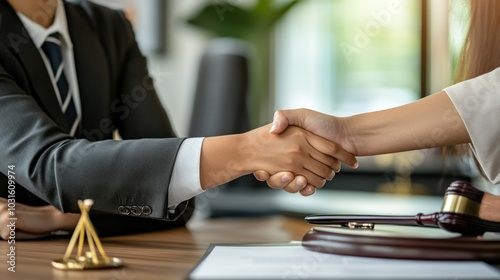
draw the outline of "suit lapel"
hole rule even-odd
[[[82,122],[84,129],[88,130],[99,129],[101,123],[104,119],[109,117],[111,99],[110,92],[112,93],[110,81],[110,72],[106,54],[93,24],[91,10],[87,8],[85,0],[77,4],[66,3],[65,8],[68,24],[69,31],[73,45],[73,49],[82,110]]]
[[[6,1],[0,1],[0,42],[6,46],[18,59],[23,66],[34,91],[33,96],[38,100],[40,105],[53,120],[61,127],[67,130],[67,125],[58,103],[55,92],[45,65],[40,55],[39,51],[33,43],[29,35],[21,22],[15,12]]]

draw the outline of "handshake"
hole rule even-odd
[[[358,164],[356,156],[374,155],[437,147],[445,147],[462,144],[471,143],[471,138],[459,114],[445,92],[441,92],[409,104],[385,110],[361,114],[348,117],[336,117],[306,109],[284,110],[275,112],[273,123],[242,134],[212,137],[208,137],[203,140],[200,159],[200,181],[201,189],[212,188],[244,175],[253,173],[258,180],[266,181],[271,188],[282,188],[286,191],[294,193],[298,192],[305,196],[313,194],[317,188],[321,188],[340,171],[342,163],[351,168],[357,168]],[[38,238],[46,235],[55,230],[70,230],[74,228],[79,218],[79,214],[63,213],[51,205],[38,207],[16,203],[16,218],[24,223],[16,223],[16,238]],[[7,239],[10,233],[7,222],[9,217],[8,201],[0,196],[0,238]],[[492,165],[493,168],[485,168],[498,178],[498,168]]]
[[[274,173],[262,170],[252,172],[259,181],[267,181],[268,186],[275,189],[283,189],[288,192],[293,193],[299,192],[302,196],[314,195],[316,189],[324,186],[327,180],[332,180],[336,173],[340,172],[342,163],[352,168],[358,168],[358,163],[355,157],[358,153],[355,140],[350,133],[345,119],[340,118],[305,109],[296,110],[282,110],[275,113],[272,125],[268,133],[285,138],[289,138],[294,134],[299,134],[304,138],[303,142],[297,141],[296,145],[290,145],[290,154],[297,153],[304,153],[303,158],[292,160],[294,155],[287,156],[290,160],[288,166]],[[269,161],[278,164],[276,158],[270,158]]]

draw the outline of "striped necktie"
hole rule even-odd
[[[79,128],[80,116],[78,116],[73,98],[73,94],[63,70],[63,59],[61,51],[61,42],[59,33],[50,34],[42,46],[42,49],[50,63],[51,68],[53,75],[56,86],[57,84],[56,93],[59,104],[65,116],[70,131],[70,135],[75,136],[79,136]]]

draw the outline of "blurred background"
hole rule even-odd
[[[344,116],[401,105],[439,91],[452,83],[455,66],[468,23],[467,1],[461,0],[185,0],[101,0],[96,2],[124,9],[133,24],[140,47],[148,59],[150,71],[163,104],[166,108],[177,133],[181,137],[208,136],[241,132],[270,122],[276,109],[308,108],[334,115]],[[469,159],[442,158],[437,150],[423,150],[404,153],[360,158],[360,169],[352,170],[346,167],[318,193],[308,198],[270,189],[248,176],[199,196],[197,214],[201,216],[247,216],[283,213],[300,217],[311,213],[408,214],[439,211],[445,188],[454,180],[466,180],[483,185]]]

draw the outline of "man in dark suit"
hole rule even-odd
[[[159,101],[147,70],[147,64],[138,47],[131,26],[122,12],[105,8],[84,0],[68,3],[58,0],[0,0],[0,116],[0,148],[0,177],[0,197],[15,198],[16,202],[34,206],[51,205],[64,212],[78,212],[77,199],[91,198],[95,200],[93,222],[102,235],[183,225],[189,218],[193,210],[192,197],[207,189],[252,172],[262,169],[272,174],[284,170],[305,176],[311,185],[291,187],[286,191],[311,194],[315,187],[321,187],[339,168],[339,161],[328,154],[333,155],[344,161],[354,161],[353,157],[332,143],[297,128],[291,128],[279,136],[268,136],[268,125],[241,135],[195,139],[176,138],[167,116]],[[111,140],[115,130],[119,131],[124,141]],[[10,173],[16,174],[9,180]]]
[[[167,203],[167,187],[158,189],[159,182],[167,186],[177,151],[183,139],[176,138],[167,116],[156,95],[147,71],[146,61],[138,49],[131,26],[120,12],[103,8],[86,1],[75,4],[64,3],[67,21],[67,28],[72,40],[74,56],[74,65],[78,80],[81,119],[78,138],[83,140],[73,141],[69,126],[58,102],[56,93],[39,51],[13,8],[5,1],[0,1],[0,110],[2,115],[1,130],[1,167],[0,184],[1,196],[7,197],[7,165],[15,165],[16,202],[32,205],[44,205],[48,202],[65,211],[78,212],[76,201],[68,198],[85,198],[92,195],[87,186],[97,184],[106,189],[105,194],[107,203],[97,200],[93,208],[104,212],[120,214],[136,206],[151,212],[138,214],[166,220],[175,220],[164,207]],[[124,224],[119,221],[124,216],[99,215],[92,218],[101,232],[124,230],[116,227]],[[127,230],[167,227],[172,224],[150,219],[137,219],[127,225]],[[150,139],[123,143],[99,140],[111,139],[116,128],[124,139],[155,138],[165,138],[161,141]],[[178,212],[187,211],[175,224],[183,224],[190,216],[192,209],[185,204],[177,206]],[[35,16],[42,21],[49,20],[51,11],[43,9]],[[140,195],[130,195],[130,189],[140,189]],[[113,226],[103,227],[112,217]],[[155,163],[157,167],[142,162],[146,160]],[[155,197],[155,201],[146,201],[144,197]],[[61,174],[54,174],[52,167],[56,167]],[[165,172],[156,172],[159,167],[164,168]],[[155,172],[156,176],[143,176]]]

